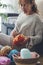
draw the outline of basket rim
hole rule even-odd
[[[39,59],[40,55],[38,54],[39,55],[35,58],[31,58],[27,59],[18,58],[16,55],[16,58],[13,54],[12,57],[13,55],[13,59],[15,63],[24,64],[29,64],[36,63]]]
[[[22,58],[18,58],[17,54],[16,57],[14,53],[12,56],[14,59],[23,60],[29,60],[34,59],[38,59],[40,56],[38,53],[36,58],[30,58],[26,59]]]

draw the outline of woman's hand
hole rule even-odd
[[[13,38],[19,34],[19,33],[13,30],[12,30],[10,34],[10,36],[14,37]]]
[[[26,46],[27,42],[30,42],[30,38],[26,36],[22,35],[24,34],[20,34],[18,35],[13,39],[12,48],[17,47],[22,47]]]

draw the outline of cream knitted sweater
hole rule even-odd
[[[16,31],[21,33],[25,35],[25,36],[29,36],[30,37],[30,41],[27,45],[27,46],[32,45],[33,46],[41,42],[42,40],[43,29],[43,25],[40,19],[38,14],[35,13],[31,15],[27,15],[23,13],[21,13],[18,17],[17,22],[16,22],[14,30],[16,30]]]

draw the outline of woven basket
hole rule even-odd
[[[36,58],[32,58],[26,59],[18,58],[13,55],[14,63],[15,61],[16,65],[30,65],[36,63],[39,59],[39,53]]]

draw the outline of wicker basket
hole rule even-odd
[[[13,55],[13,58],[16,64],[17,65],[31,65],[31,64],[35,65],[33,64],[37,62],[39,58],[39,53],[38,56],[36,58],[24,59],[18,58]]]

